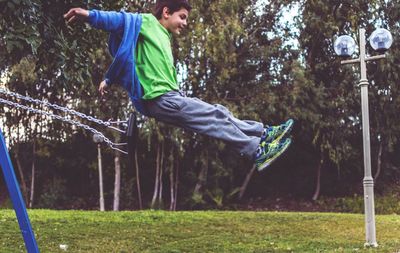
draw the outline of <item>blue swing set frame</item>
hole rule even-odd
[[[0,129],[0,166],[2,169],[4,177],[13,205],[18,221],[19,225],[25,244],[26,249],[28,253],[38,253],[40,252],[33,232],[26,208],[19,186],[11,161],[1,128]],[[135,112],[131,113],[128,121],[128,125],[126,134],[128,139],[128,152],[130,153],[134,151],[137,134],[137,125],[138,121]]]
[[[4,177],[12,202],[17,218],[19,225],[25,244],[26,249],[28,253],[38,253],[40,252],[33,232],[26,208],[19,186],[11,161],[1,129],[0,130],[0,165],[2,169]]]

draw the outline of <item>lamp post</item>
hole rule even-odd
[[[359,83],[361,90],[362,121],[363,137],[364,170],[364,177],[363,181],[364,195],[365,218],[366,238],[365,246],[377,247],[375,221],[374,194],[374,182],[372,177],[371,168],[370,140],[369,123],[368,92],[368,82],[366,70],[366,62],[375,60],[385,58],[385,54],[382,54],[375,56],[368,56],[366,53],[366,46],[365,29],[359,29],[359,46],[360,50],[359,57],[355,59],[345,60],[341,61],[341,64],[348,64],[359,63],[360,67],[361,77]],[[385,29],[379,28],[373,32],[369,39],[371,45],[373,49],[381,53],[383,53],[390,48],[393,40],[390,32]],[[349,57],[354,53],[356,45],[354,40],[349,35],[345,35],[338,37],[334,43],[334,51],[340,56]]]
[[[103,184],[102,165],[101,147],[101,143],[104,141],[102,136],[101,136],[98,134],[94,134],[93,137],[93,141],[97,144],[98,156],[98,162],[99,178],[99,182],[100,200],[99,198],[100,206],[100,211],[105,211],[104,202]]]

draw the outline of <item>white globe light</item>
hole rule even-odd
[[[93,136],[93,141],[96,143],[100,143],[104,141],[103,137],[99,134],[95,133]]]
[[[336,54],[340,56],[348,57],[352,55],[354,52],[356,48],[356,44],[353,38],[347,35],[342,35],[337,38],[334,43],[334,49]]]
[[[371,47],[375,50],[379,52],[383,52],[389,49],[393,42],[393,39],[391,33],[387,30],[383,28],[378,28],[372,33],[369,39]]]

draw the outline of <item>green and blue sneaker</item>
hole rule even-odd
[[[272,143],[262,142],[256,152],[255,159],[255,163],[258,170],[259,171],[261,171],[270,165],[274,161],[283,153],[287,150],[291,143],[291,139],[289,138],[284,138],[286,139],[282,139],[279,141],[273,141]]]
[[[280,141],[280,139],[289,133],[293,127],[294,121],[293,119],[289,119],[284,123],[280,125],[276,126],[267,126],[264,130],[263,134],[262,134],[260,143],[264,142],[269,143],[273,142],[274,141]]]

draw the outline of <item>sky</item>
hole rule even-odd
[[[296,3],[283,8],[280,12],[281,15],[282,13],[282,17],[280,21],[281,24],[287,24],[284,26],[292,27],[291,31],[294,32],[299,33],[300,31],[296,27],[294,17],[298,16],[300,11],[300,3]],[[257,10],[257,14],[261,15],[263,11],[263,9],[272,1],[270,0],[258,0],[258,3],[254,6]],[[295,47],[293,48],[298,48],[299,42],[294,39],[292,40],[285,41],[285,44],[282,46],[290,45]],[[271,33],[272,37],[276,35]]]

